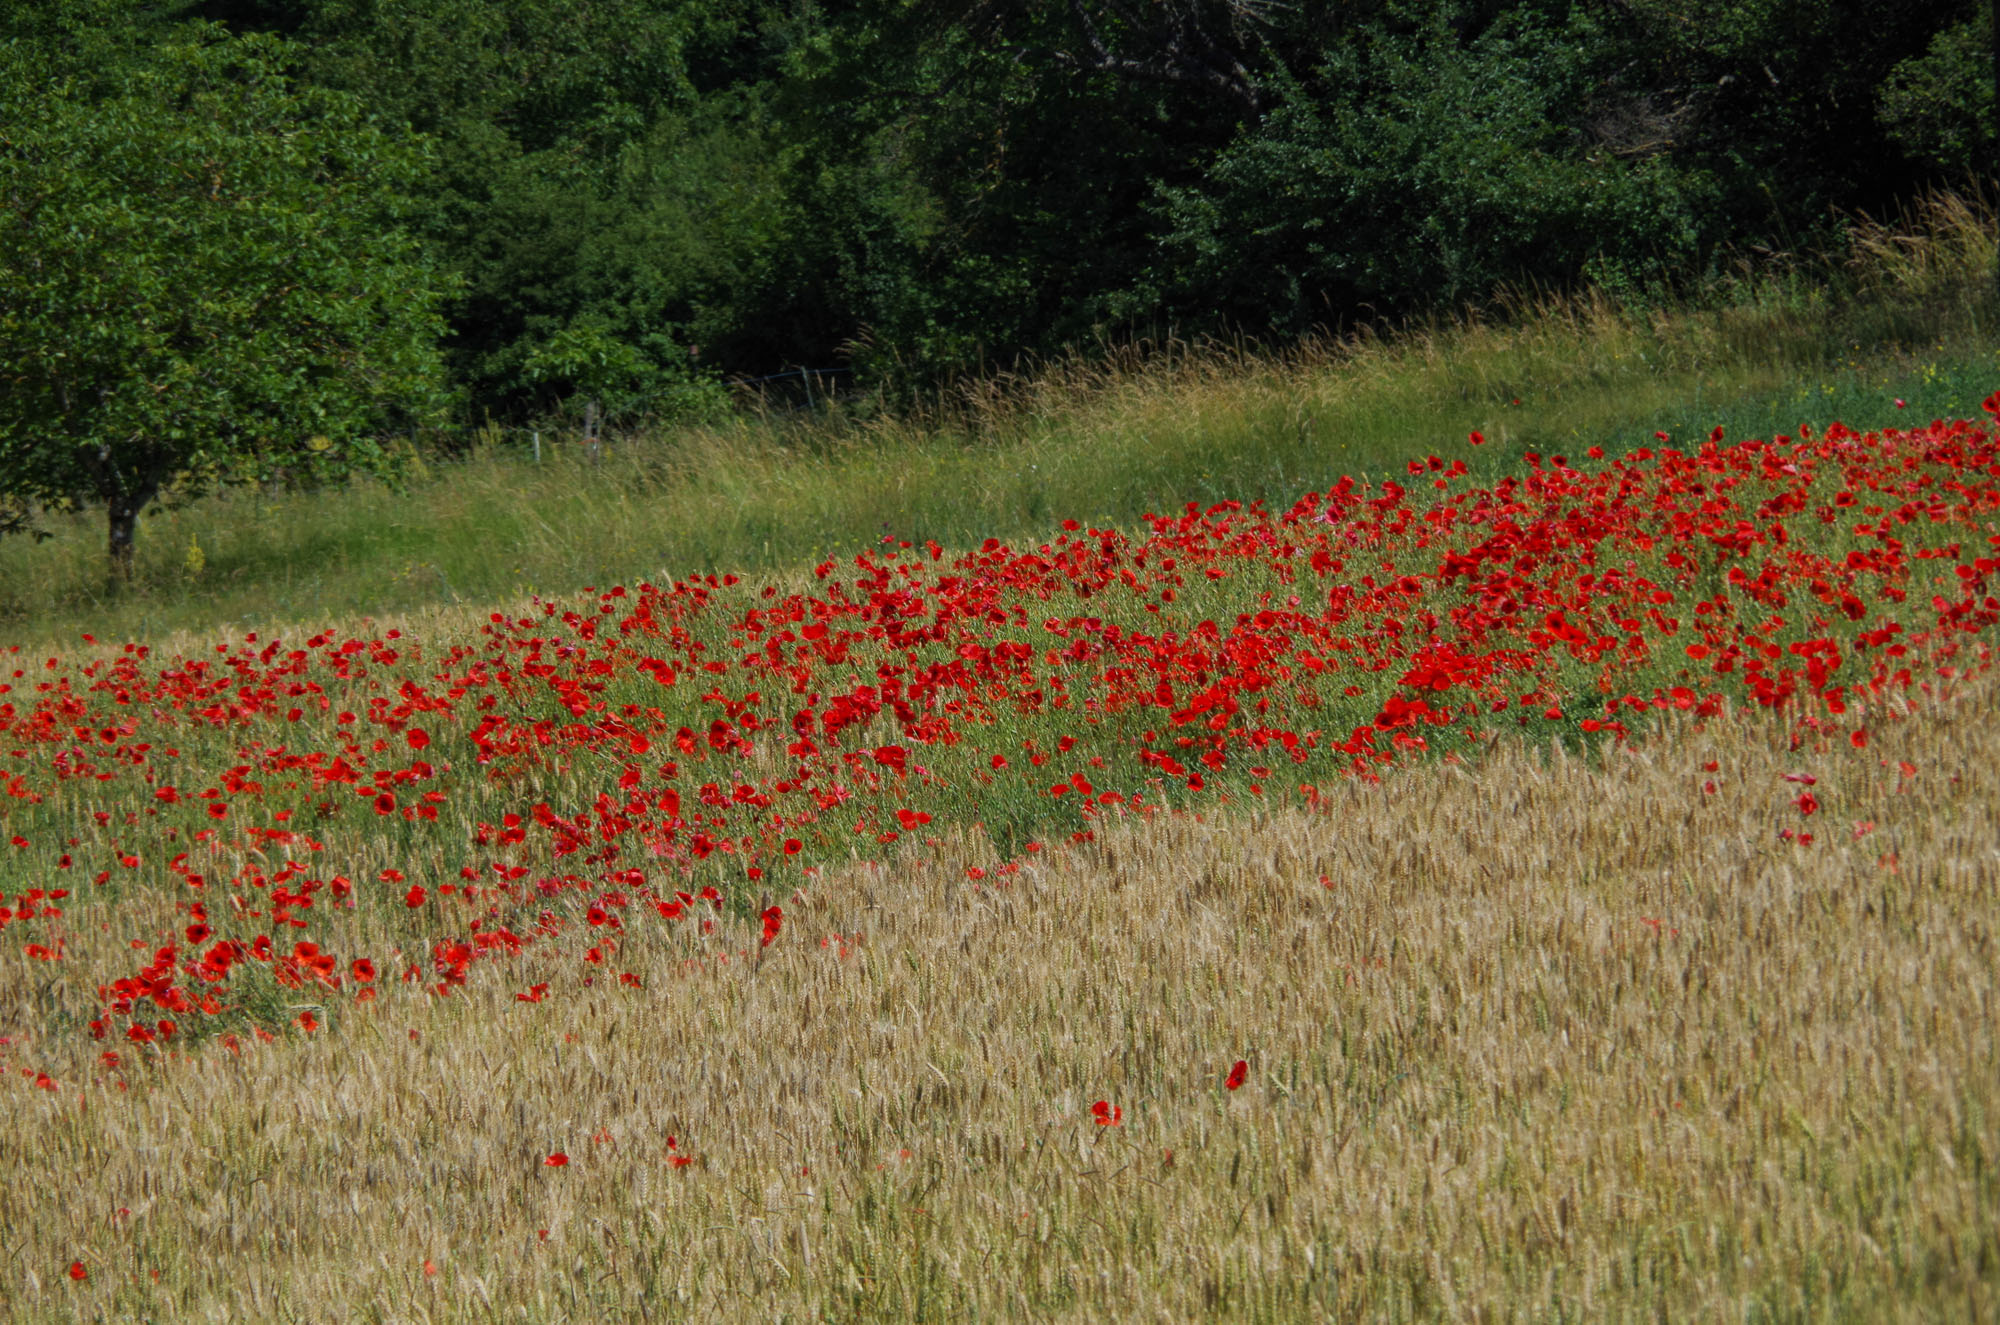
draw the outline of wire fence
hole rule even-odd
[[[819,401],[831,400],[831,394],[825,388],[826,379],[852,375],[853,370],[846,368],[821,369],[817,368],[802,368],[754,378],[731,379],[728,384],[733,387],[749,387],[792,378],[800,379],[803,385],[807,410],[818,408],[813,389],[815,381],[820,384]]]
[[[617,412],[605,411],[597,400],[581,400],[576,425],[570,428],[557,418],[530,425],[487,424],[413,428],[410,441],[419,446],[427,442],[448,451],[464,451],[510,439],[522,446],[537,464],[542,463],[546,449],[552,454],[562,447],[577,447],[592,460],[601,457],[603,446],[634,430],[626,424],[647,417],[647,407],[686,388],[672,387],[627,400]],[[851,368],[798,368],[761,376],[724,379],[721,386],[740,397],[753,397],[759,411],[817,414],[837,404],[841,394],[830,385],[853,375]],[[797,382],[795,391],[772,390],[772,384]]]

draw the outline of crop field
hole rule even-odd
[[[11,1125],[0,1139],[0,1304],[19,1319],[1182,1318],[1987,1317],[2000,1307],[2000,1187],[1994,625],[2000,622],[2000,392],[1980,416],[1857,431],[1830,419],[1767,437],[1662,433],[1638,449],[1544,454],[1471,433],[1372,482],[1343,477],[1274,507],[1226,500],[956,549],[893,535],[792,572],[613,585],[499,610],[446,609],[283,632],[10,649],[0,676],[0,1059]]]

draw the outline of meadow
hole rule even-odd
[[[592,457],[572,433],[546,432],[539,466],[522,431],[460,435],[455,459],[428,454],[403,491],[365,483],[331,494],[247,488],[156,513],[140,521],[136,593],[106,593],[102,513],[51,517],[48,541],[0,540],[0,638],[68,645],[84,632],[121,640],[325,624],[440,605],[509,602],[645,577],[728,572],[785,575],[883,536],[966,549],[990,537],[1035,542],[1063,519],[1131,529],[1149,512],[1235,499],[1280,506],[1342,474],[1376,479],[1477,429],[1494,441],[1467,461],[1482,478],[1525,450],[1571,455],[1595,444],[1617,454],[1664,431],[1683,440],[1721,425],[1732,436],[1772,436],[1804,420],[1837,418],[1859,429],[1975,414],[1997,371],[1990,203],[1944,196],[1891,223],[1856,222],[1846,248],[1816,255],[1759,255],[1688,294],[1618,300],[1601,293],[1514,292],[1484,312],[1264,349],[1252,343],[1128,347],[962,384],[909,411],[858,418],[849,405],[816,415],[753,409],[715,428],[643,429],[614,437]]]
[[[330,570],[302,625],[269,581],[107,605],[108,627],[73,634],[63,540],[41,549],[52,602],[0,656],[0,1062],[12,1126],[0,1135],[0,1302],[17,1319],[1113,1318],[1984,1317],[2000,1295],[2000,1177],[1996,1178],[1994,628],[2000,614],[2000,368],[1979,342],[1992,298],[1935,276],[1975,262],[1971,212],[1921,243],[1878,234],[1872,289],[1930,289],[1928,391],[1973,392],[1965,410],[1932,414],[1885,367],[1910,347],[1888,337],[1834,389],[1744,399],[1785,426],[1741,429],[1657,362],[1635,399],[1625,353],[1728,318],[1572,302],[1537,319],[1270,361],[1209,356],[1048,380],[955,415],[1009,436],[775,435],[766,449],[703,439],[655,515],[690,566],[547,592],[343,615],[353,584]],[[1410,393],[1554,347],[1605,366],[1601,391],[1549,387],[1541,416],[1499,379],[1451,404]],[[1399,421],[1355,436],[1353,467],[1310,432],[1344,408]],[[487,455],[431,480],[461,501],[520,462]],[[957,456],[1054,476],[951,487]],[[527,478],[601,491],[619,461]],[[1660,425],[1640,436],[1581,428],[1617,408]],[[458,508],[404,498],[403,519],[444,531]],[[740,508],[791,532],[727,570],[757,535]],[[1253,421],[1201,445],[1203,418],[1228,406]]]

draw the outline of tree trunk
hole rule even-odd
[[[117,496],[108,503],[108,548],[110,584],[114,590],[130,585],[134,572],[134,542],[137,516],[144,500]]]

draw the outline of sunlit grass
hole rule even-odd
[[[1340,474],[1379,474],[1480,430],[1496,443],[1479,457],[1490,468],[1520,451],[1639,444],[1660,430],[1684,439],[1720,426],[1733,438],[1788,430],[1804,418],[1838,418],[1858,428],[1973,413],[1997,380],[1992,214],[1945,199],[1896,228],[1862,228],[1843,267],[1759,272],[1697,301],[1629,308],[1599,296],[1511,299],[1492,316],[1412,327],[1392,335],[1311,342],[1280,353],[1220,345],[1133,350],[973,384],[901,419],[744,417],[720,427],[622,439],[589,458],[572,442],[545,438],[541,465],[511,444],[432,464],[401,493],[370,484],[316,495],[240,491],[146,518],[139,534],[139,588],[116,601],[105,595],[101,518],[56,519],[48,543],[0,543],[0,622],[13,638],[137,637],[210,624],[252,628],[453,603],[473,603],[702,570],[791,568],[892,535],[958,547],[1036,532],[1065,517],[1127,527],[1146,511],[1225,499],[1287,500]]]

